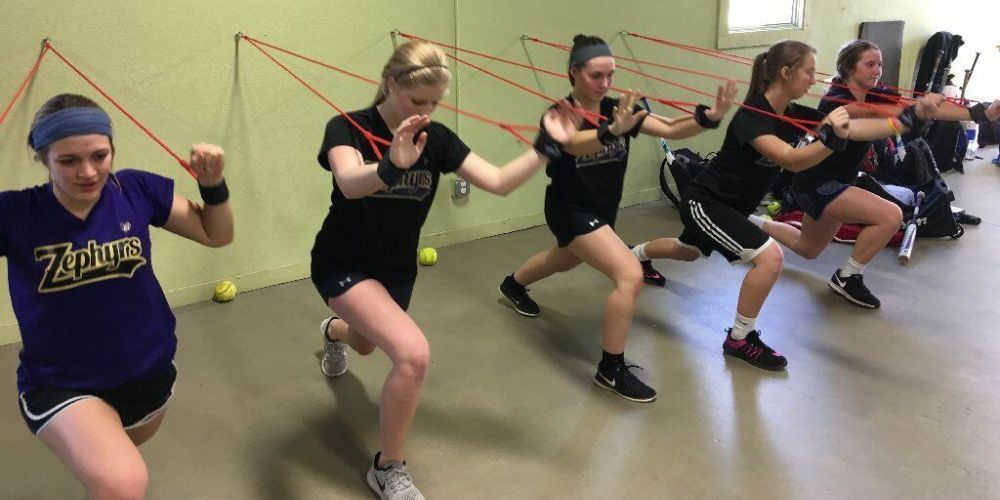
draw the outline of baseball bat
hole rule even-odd
[[[905,230],[898,256],[898,261],[900,265],[906,265],[910,260],[916,237],[918,215],[925,195],[921,190],[916,195],[914,211],[912,218]]]

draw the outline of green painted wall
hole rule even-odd
[[[605,36],[617,53],[746,78],[747,68],[706,59],[617,34],[623,29],[708,47],[714,47],[718,4],[704,0],[608,2],[589,0],[566,2],[455,0],[425,0],[421,2],[357,1],[240,2],[179,0],[160,4],[117,1],[86,2],[6,0],[0,22],[0,98],[5,105],[36,56],[45,36],[180,154],[193,142],[221,143],[228,152],[228,173],[237,219],[237,242],[221,250],[210,250],[160,231],[154,234],[154,267],[173,305],[206,299],[215,280],[235,279],[243,291],[301,278],[308,274],[308,251],[328,205],[330,177],[314,163],[324,125],[334,112],[247,44],[233,42],[238,31],[374,78],[393,47],[389,32],[395,29],[560,71],[565,68],[565,53],[518,39],[522,33],[567,44],[577,31]],[[838,45],[854,36],[860,21],[902,19],[906,21],[902,76],[911,79],[913,59],[922,42],[934,31],[948,30],[964,34],[969,43],[956,66],[962,67],[975,49],[985,51],[970,93],[990,97],[986,83],[1000,81],[1000,38],[988,20],[1000,18],[1000,6],[995,2],[956,1],[937,13],[926,9],[941,2],[889,0],[813,0],[811,27],[805,39],[820,49],[820,66],[830,71]],[[542,224],[541,201],[546,179],[541,174],[506,199],[474,190],[470,198],[453,204],[446,181],[424,229],[426,244],[443,245]],[[34,83],[0,129],[0,189],[19,188],[45,182],[45,173],[24,144],[33,113],[44,100],[58,92],[95,93],[55,58],[47,57]],[[546,102],[467,68],[453,65],[457,78],[448,101],[468,110],[510,122],[535,123]],[[128,121],[111,110],[116,123],[117,168],[140,168],[176,178],[179,192],[196,198],[196,185],[172,159]],[[513,137],[493,127],[440,110],[434,118],[455,128],[478,154],[498,164],[511,159],[524,148]],[[369,104],[373,87],[287,57],[280,59],[347,110]],[[658,142],[645,137],[636,143],[626,187],[625,205],[657,199]],[[567,81],[469,57],[473,61],[555,97],[569,92]],[[683,100],[702,100],[696,96],[619,71],[616,84]],[[0,293],[0,344],[19,340],[5,286]],[[722,131],[674,144],[708,152],[718,147]],[[683,83],[708,88],[702,79],[670,75]],[[741,49],[738,53],[753,55],[758,49]]]

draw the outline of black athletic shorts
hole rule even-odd
[[[819,220],[825,208],[839,196],[847,190],[850,186],[839,181],[835,180],[831,180],[807,192],[800,191],[792,189],[793,196],[795,201],[803,211],[815,220]]]
[[[404,311],[408,309],[416,279],[397,281],[387,281],[376,278],[364,271],[350,271],[333,274],[329,276],[322,276],[314,270],[311,280],[326,304],[330,298],[338,297],[360,282],[369,279],[375,279],[385,288],[390,296],[399,306]]]
[[[177,374],[175,365],[171,362],[167,366],[139,379],[132,380],[112,389],[91,391],[83,389],[68,389],[44,386],[35,388],[19,395],[19,406],[22,416],[32,433],[38,435],[53,418],[74,403],[90,398],[99,398],[117,411],[126,430],[144,425],[162,412],[173,393],[173,389]]]
[[[591,207],[582,207],[550,194],[547,189],[544,210],[546,222],[550,230],[556,238],[558,246],[562,248],[568,246],[574,238],[591,232],[603,226],[607,225],[614,229],[617,210],[602,210]]]
[[[714,251],[721,253],[731,263],[750,262],[775,241],[761,229],[748,220],[747,215],[739,212],[728,205],[714,200],[682,198],[680,216],[685,228],[679,238],[680,245],[699,251],[706,258]]]

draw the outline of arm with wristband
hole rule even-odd
[[[911,130],[923,130],[929,123],[944,100],[943,96],[936,94],[929,94],[918,99],[917,103],[904,109],[896,117],[872,118],[856,118],[851,120],[850,131],[848,139],[854,141],[870,141],[898,135]]]
[[[842,150],[846,145],[846,141],[851,123],[847,110],[842,107],[835,109],[822,119],[821,125],[813,140],[805,139],[809,144],[794,147],[772,133],[768,133],[756,136],[750,140],[753,147],[760,153],[782,168],[792,172],[799,172],[810,168],[820,163],[836,151]],[[822,114],[815,110],[810,110],[814,113],[808,118],[818,117]],[[764,117],[754,117],[755,120],[764,120]]]
[[[688,138],[707,130],[718,128],[725,115],[731,108],[737,91],[736,82],[732,80],[728,80],[725,85],[719,85],[714,105],[710,107],[702,104],[697,105],[693,116],[679,119],[667,119],[654,115],[652,120],[647,120],[642,123],[641,133],[665,139],[679,139]]]
[[[555,108],[547,111],[543,120],[541,129],[531,149],[501,167],[495,166],[474,153],[469,153],[456,172],[475,186],[494,194],[505,195],[524,183],[535,173],[550,162],[559,159],[562,155],[563,144],[569,142],[576,133],[582,120],[566,100],[561,100]]]
[[[985,103],[981,102],[967,108],[948,101],[944,102],[936,111],[933,116],[934,120],[951,121],[972,121],[981,126],[985,126],[1000,119],[1000,100],[996,100],[991,103]]]
[[[426,145],[427,134],[424,130],[431,122],[429,115],[415,115],[404,119],[396,129],[389,149],[377,164],[365,163],[360,151],[351,146],[339,145],[330,149],[326,154],[338,188],[347,199],[361,198],[395,184],[403,174],[419,159]]]
[[[224,162],[224,152],[220,146],[205,144],[197,144],[192,147],[190,163],[191,168],[198,177],[199,190],[204,202],[203,206],[185,198],[175,194],[168,218],[163,227],[169,231],[207,246],[220,247],[228,244],[233,240],[234,230],[233,212],[229,201],[229,191],[223,176]]]
[[[626,134],[631,133],[638,125],[640,133],[665,139],[680,139],[692,137],[706,130],[718,128],[722,119],[731,107],[737,90],[735,81],[729,80],[725,86],[719,86],[715,103],[711,108],[702,104],[698,104],[693,115],[679,118],[670,118],[654,114],[644,109],[636,109],[640,96],[638,92],[628,89],[614,110],[614,119],[609,122],[602,122],[599,128],[578,132],[570,143],[565,146],[566,151],[577,156],[596,153]]]

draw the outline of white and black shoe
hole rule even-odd
[[[856,274],[846,277],[841,277],[839,268],[830,279],[829,285],[832,290],[843,297],[850,302],[859,306],[874,309],[880,308],[880,300],[871,293],[864,283],[862,274]]]
[[[335,377],[343,375],[347,370],[347,345],[343,342],[339,340],[331,340],[327,334],[330,323],[335,319],[339,319],[335,315],[322,321],[320,327],[324,342],[324,349],[321,361],[321,371],[328,377]]]
[[[374,456],[374,461],[366,477],[369,486],[382,500],[424,500],[425,498],[413,484],[412,478],[406,468],[405,462],[389,461],[379,468],[378,464],[381,452],[379,452]]]
[[[632,368],[643,369],[639,366],[622,363],[618,363],[609,368],[603,369],[599,366],[594,378],[595,385],[613,392],[623,398],[636,402],[646,403],[654,401],[657,395],[656,391],[644,383],[631,372]]]
[[[512,303],[516,312],[524,316],[531,317],[535,317],[540,315],[540,309],[536,302],[527,295],[528,289],[517,282],[512,275],[508,275],[499,286],[500,293]]]

